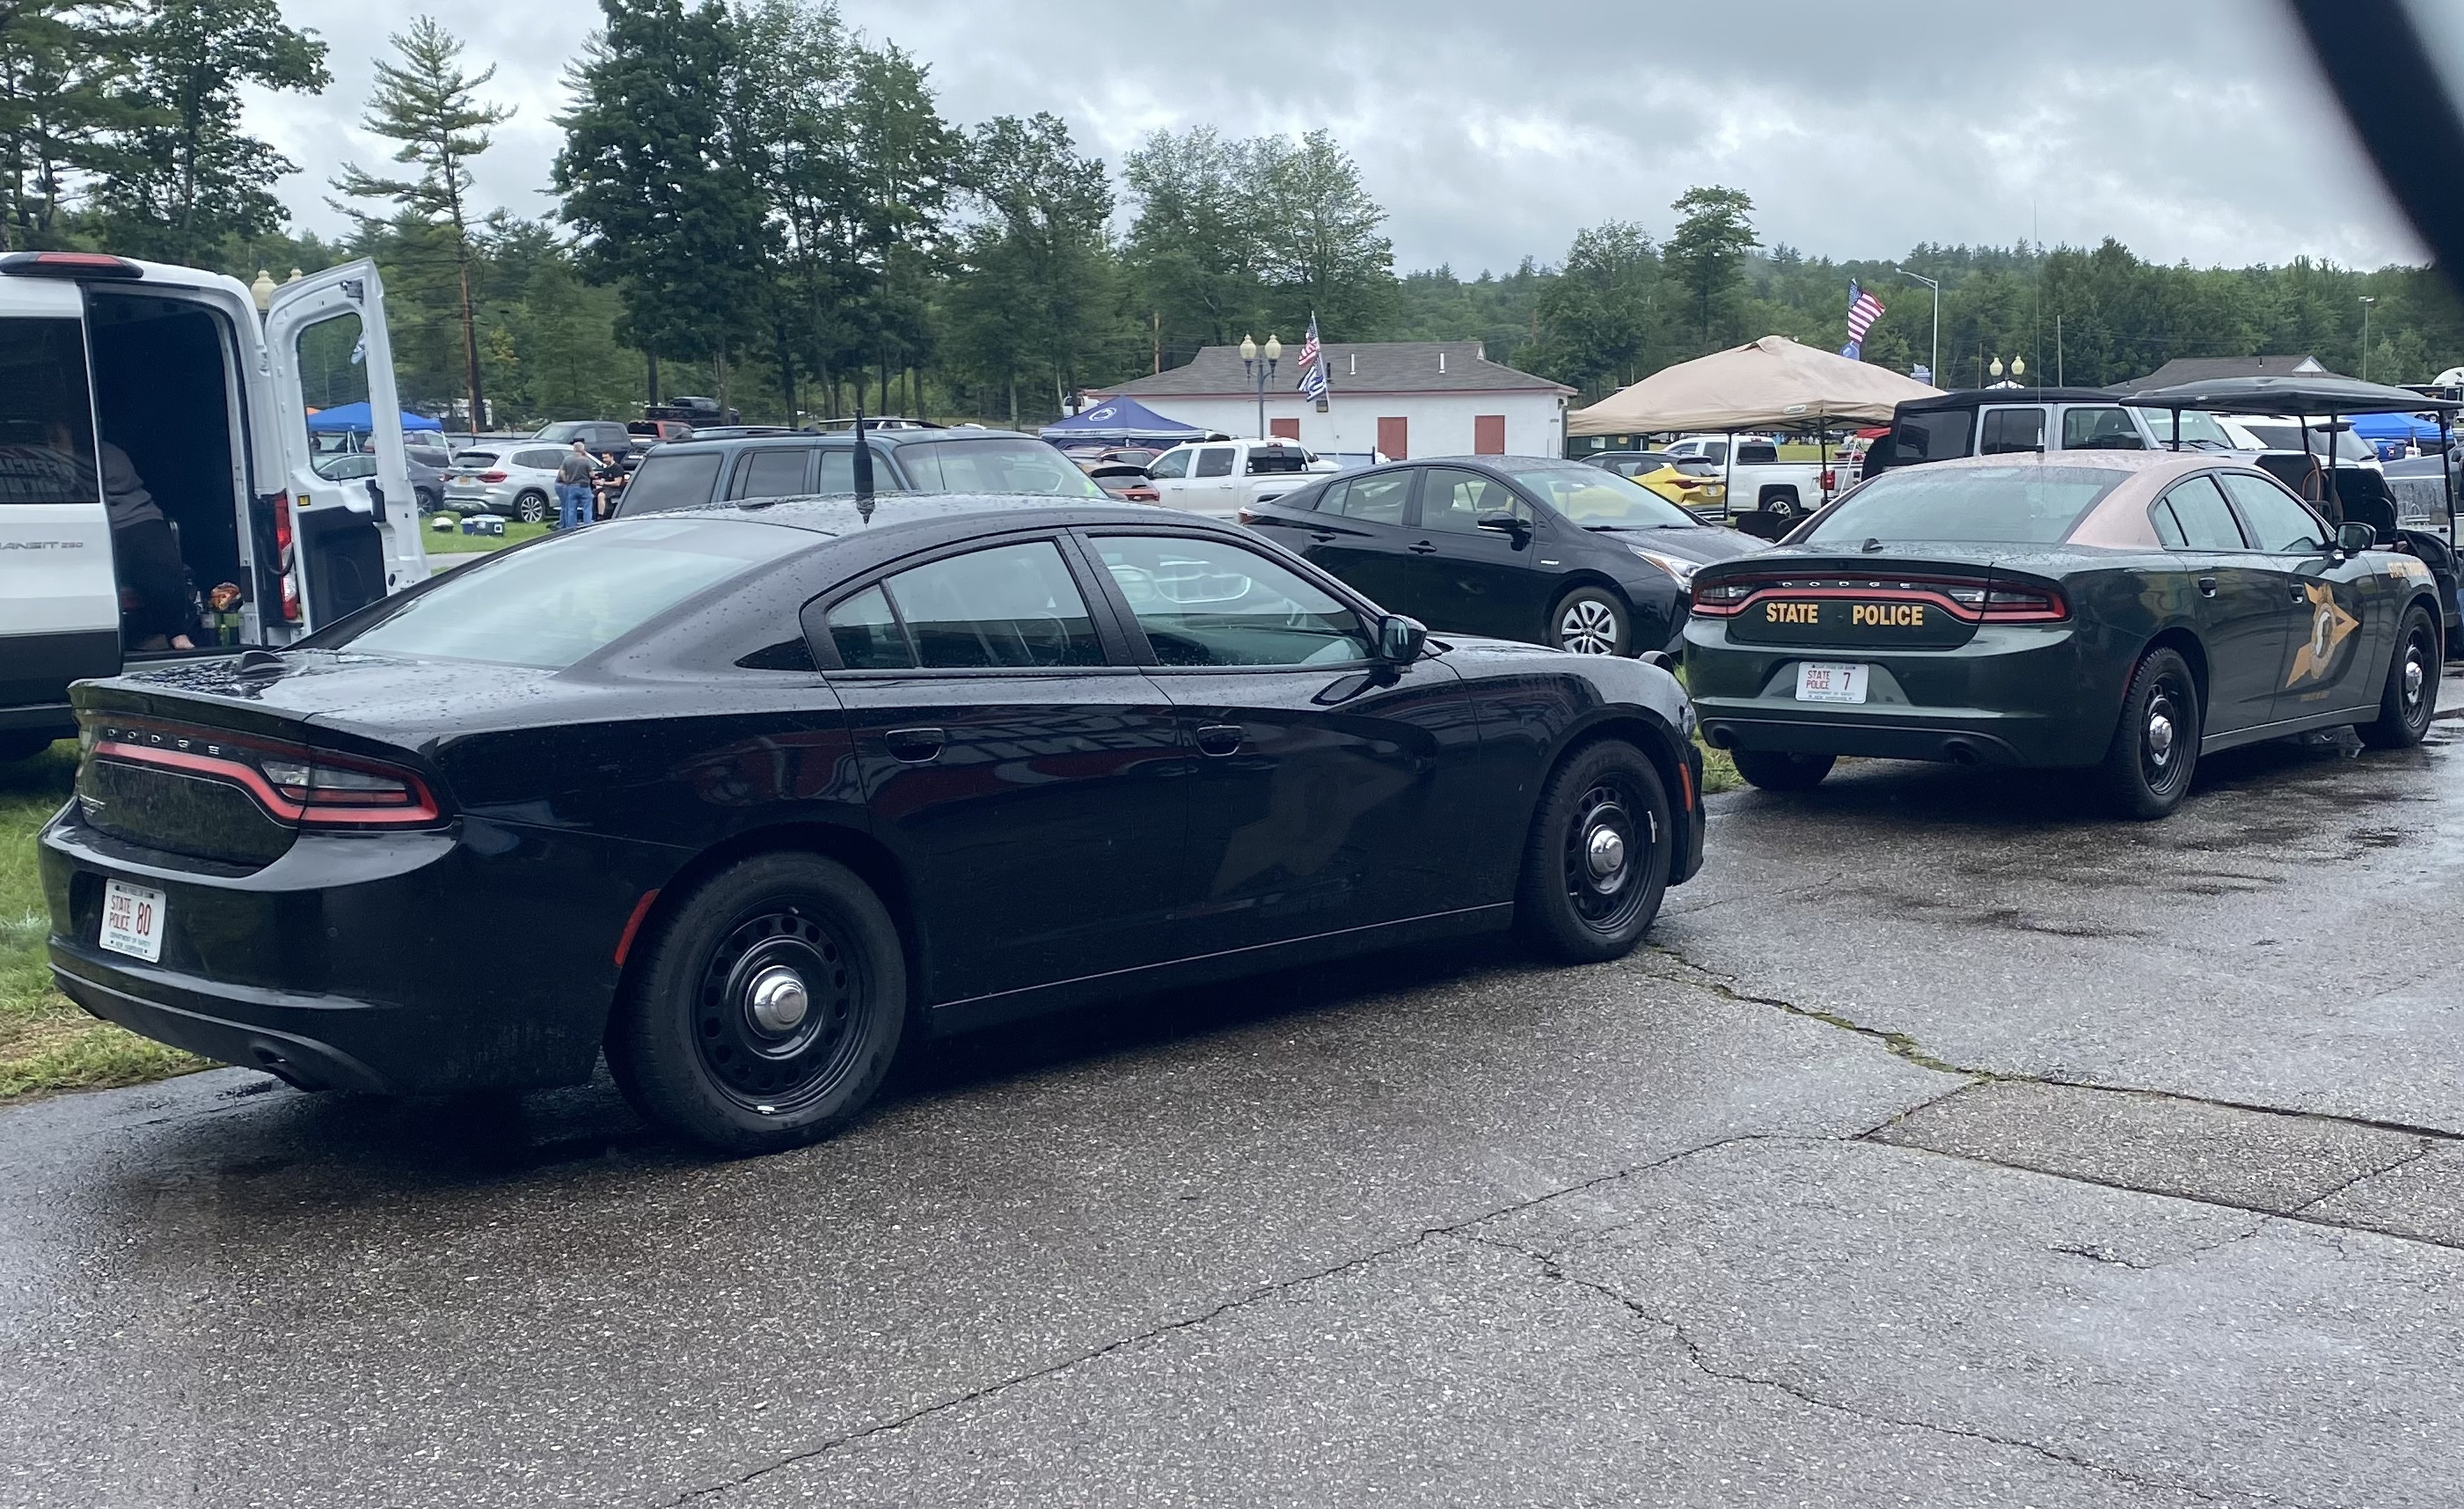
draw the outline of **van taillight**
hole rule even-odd
[[[289,494],[276,496],[275,530],[278,570],[280,574],[280,611],[285,621],[296,623],[301,619],[300,602],[294,564],[293,502]]]
[[[107,254],[58,251],[14,253],[0,258],[0,272],[15,276],[35,276],[87,278],[141,279],[143,270],[131,261]]]

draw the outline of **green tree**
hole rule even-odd
[[[514,108],[481,102],[477,94],[495,75],[494,63],[473,75],[461,66],[463,43],[424,14],[389,40],[402,56],[399,62],[381,60],[364,124],[373,133],[400,144],[392,160],[418,169],[412,178],[383,178],[347,164],[334,187],[352,198],[390,201],[403,213],[441,232],[455,269],[467,411],[474,427],[486,424],[477,326],[473,309],[472,217],[468,198],[473,178],[469,165],[492,145],[490,129],[514,116]]]
[[[1687,297],[1687,307],[1699,340],[1697,354],[1723,345],[1735,336],[1733,318],[1744,283],[1743,273],[1749,251],[1760,244],[1748,217],[1754,206],[1744,192],[1716,186],[1690,188],[1670,206],[1682,216],[1662,254],[1663,265]]]
[[[1123,159],[1123,180],[1140,205],[1122,250],[1142,307],[1155,319],[1155,366],[1173,365],[1204,344],[1224,344],[1265,322],[1266,240],[1257,143],[1221,138],[1212,127],[1198,126],[1178,135],[1157,130]]]
[[[1537,296],[1535,311],[1540,334],[1532,356],[1560,380],[1593,390],[1621,387],[1638,379],[1652,338],[1654,301],[1661,272],[1659,256],[1639,225],[1611,221],[1578,232],[1562,269]]]
[[[1258,165],[1263,189],[1264,273],[1276,294],[1276,309],[1296,329],[1314,312],[1337,338],[1375,331],[1396,304],[1392,243],[1377,232],[1387,214],[1366,191],[1353,161],[1322,128],[1290,143],[1279,138],[1265,139]]]
[[[20,0],[0,10],[0,252],[53,243],[72,176],[92,171],[100,162],[106,131],[126,122],[127,102],[117,89],[129,63],[124,33],[105,10],[84,0]]]
[[[1064,122],[1047,113],[1027,120],[1003,116],[976,128],[968,170],[968,189],[983,213],[961,251],[964,274],[951,293],[951,317],[956,342],[978,373],[1006,388],[1013,423],[1018,417],[1017,382],[1026,372],[1052,380],[1056,401],[1109,366],[1121,345],[1117,268],[1105,235],[1113,202],[1103,162],[1080,156]]]
[[[757,328],[767,290],[762,277],[776,234],[760,187],[731,133],[733,87],[740,58],[734,19],[715,0],[686,9],[681,0],[601,0],[605,28],[591,37],[567,79],[574,103],[558,121],[567,137],[552,169],[563,219],[581,234],[584,275],[618,287],[624,309],[624,332],[650,356],[648,377],[651,399],[658,398],[657,358],[670,355],[713,362],[724,402],[727,369],[749,326]]]
[[[96,164],[99,176],[93,192],[102,234],[112,245],[139,255],[187,263],[210,262],[228,237],[264,234],[289,218],[270,189],[277,179],[297,169],[289,160],[241,128],[243,87],[315,93],[327,85],[326,44],[312,32],[290,27],[282,20],[277,0],[151,0],[125,38],[134,65],[124,76],[119,97],[128,122]]]

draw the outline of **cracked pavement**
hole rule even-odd
[[[2114,824],[2074,782],[1855,762],[1815,793],[1717,797],[1708,873],[1672,897],[1649,949],[1612,966],[1543,970],[1496,944],[1419,951],[1005,1030],[918,1054],[879,1111],[839,1143],[764,1161],[704,1163],[645,1132],[605,1082],[511,1104],[302,1097],[238,1069],[0,1112],[0,1505],[1331,1504],[2297,1505],[2308,1509],[2452,1503],[2464,1453],[2464,1072],[2457,1063],[2464,746],[2445,721],[2423,752],[2353,759],[2328,745],[2271,745],[2211,760],[2191,804],[2164,825]]]

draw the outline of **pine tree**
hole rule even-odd
[[[489,129],[515,115],[513,107],[482,103],[477,92],[495,76],[494,63],[474,75],[464,73],[460,60],[464,44],[426,14],[390,39],[402,61],[380,61],[364,124],[373,133],[401,144],[392,160],[418,167],[416,178],[380,178],[348,164],[334,187],[354,198],[385,200],[448,234],[457,276],[465,388],[473,427],[487,425],[472,285],[473,242],[468,198],[473,177],[469,164],[492,146]]]

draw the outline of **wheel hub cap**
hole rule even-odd
[[[1594,829],[1586,841],[1586,855],[1590,872],[1595,883],[1610,880],[1618,876],[1625,864],[1626,845],[1623,835],[1613,828],[1600,826]]]
[[[804,1021],[810,1002],[805,983],[797,970],[781,965],[772,965],[761,970],[752,981],[748,992],[749,1010],[755,1024],[765,1032],[783,1035],[793,1031]]]
[[[1615,614],[1606,605],[1595,601],[1582,601],[1570,607],[1561,619],[1560,632],[1561,648],[1580,654],[1606,654],[1614,652],[1616,636]]]
[[[2417,653],[2409,656],[2404,671],[2404,695],[2409,702],[2417,701],[2421,695],[2425,680],[2425,670]]]
[[[2168,760],[2175,742],[2175,726],[2168,710],[2159,709],[2151,712],[2146,728],[2146,739],[2149,751],[2154,760],[2161,765]]]

